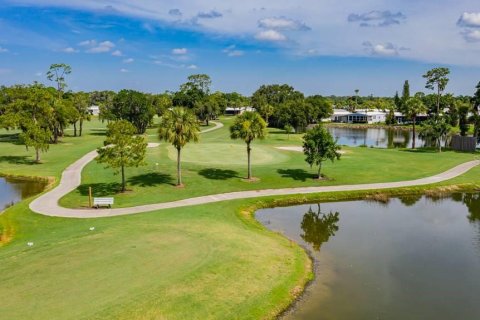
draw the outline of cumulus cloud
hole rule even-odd
[[[75,53],[79,51],[71,47],[67,47],[62,50],[62,51],[66,53]]]
[[[188,50],[185,48],[176,48],[172,49],[172,54],[177,55],[184,55],[188,53]]]
[[[265,29],[284,30],[293,30],[297,31],[299,30],[303,31],[312,30],[306,24],[300,21],[291,19],[284,17],[271,17],[269,18],[264,18],[258,21],[258,26]]]
[[[192,65],[189,65],[185,68],[190,69],[198,69],[198,66],[194,64],[190,64]]]
[[[480,42],[480,29],[465,29],[467,30],[463,30],[461,33],[466,41],[469,42]]]
[[[244,51],[236,49],[236,46],[234,45],[232,45],[221,51],[227,54],[227,56],[232,57],[237,57],[242,56],[244,55]]]
[[[96,43],[90,48],[85,52],[89,53],[103,53],[110,52],[115,46],[115,44],[113,42],[109,41],[104,41],[99,43],[98,42],[98,46]]]
[[[355,14],[353,13],[348,16],[348,22],[359,22],[361,27],[387,27],[387,26],[399,24],[407,18],[402,12],[393,13],[388,10],[386,11],[378,11],[374,10],[367,13],[359,14]]]
[[[177,9],[170,9],[168,13],[170,13],[168,14],[172,16],[176,16],[178,17],[182,16],[182,14],[181,10]]]
[[[470,12],[464,12],[460,17],[457,22],[457,25],[461,27],[476,28],[480,28],[480,12],[474,12],[468,13]]]
[[[95,46],[97,44],[96,40],[87,40],[83,41],[77,44],[80,46]]]
[[[116,50],[112,52],[112,56],[116,56],[119,57],[123,55],[121,51],[120,50]]]
[[[5,47],[0,46],[0,53],[3,53],[8,52],[8,49],[4,48]]]
[[[132,58],[126,58],[128,59],[124,59],[123,62],[124,63],[130,63],[134,62],[134,59]]]
[[[399,52],[405,50],[409,50],[406,48],[402,48],[404,47],[399,48],[393,44],[389,42],[381,44],[373,44],[367,41],[363,43],[363,45],[365,50],[372,55],[377,56],[395,56],[399,55]]]
[[[255,35],[255,39],[262,41],[279,42],[288,40],[287,39],[287,37],[283,34],[278,31],[271,29],[267,30],[265,30],[260,32]]]
[[[219,18],[223,16],[223,14],[217,11],[213,10],[212,10],[208,12],[199,12],[197,15],[198,18],[207,19],[212,19]]]

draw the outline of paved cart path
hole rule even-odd
[[[96,150],[88,153],[71,165],[63,172],[61,180],[58,186],[42,195],[30,203],[30,209],[37,213],[49,216],[76,218],[93,218],[125,215],[166,209],[205,204],[223,201],[270,196],[278,196],[300,194],[306,194],[326,192],[347,191],[372,190],[426,185],[436,183],[454,178],[465,173],[474,167],[480,164],[478,160],[466,162],[446,171],[433,176],[414,180],[393,182],[350,185],[324,186],[318,187],[305,187],[243,191],[233,192],[203,196],[180,200],[125,208],[101,209],[71,209],[61,207],[58,203],[59,199],[70,192],[76,189],[81,183],[81,173],[83,168],[97,156]],[[223,126],[222,124],[216,122],[216,127],[203,131],[204,132],[215,130]],[[150,148],[156,146],[155,144],[150,144]]]

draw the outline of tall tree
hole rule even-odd
[[[396,110],[397,110],[401,111],[402,109],[401,99],[400,98],[398,94],[398,91],[396,91],[394,98],[394,103]]]
[[[74,107],[78,113],[79,131],[79,136],[82,136],[83,130],[83,123],[85,120],[90,121],[91,115],[88,109],[90,105],[90,99],[91,99],[89,94],[84,92],[78,92],[73,94],[72,98]],[[74,123],[74,136],[77,136],[77,132],[76,121]]]
[[[468,118],[468,113],[470,112],[471,108],[470,104],[468,102],[458,101],[457,100],[456,104],[459,116],[459,123],[460,135],[462,136],[466,136],[469,129]]]
[[[66,75],[70,74],[72,70],[70,66],[68,64],[62,63],[58,63],[60,64],[52,64],[47,72],[47,79],[56,83],[59,96],[62,94],[67,86],[66,79]]]
[[[405,113],[406,117],[412,121],[413,128],[413,132],[412,149],[415,149],[416,135],[416,120],[417,116],[426,112],[427,112],[427,108],[426,107],[418,96],[414,96],[406,100],[405,107]]]
[[[318,166],[318,179],[322,178],[321,177],[321,170],[323,162],[329,160],[333,162],[340,159],[341,155],[338,151],[341,149],[334,139],[332,135],[322,125],[318,125],[310,130],[304,135],[303,142],[303,150],[306,157],[305,161],[312,167],[315,165]]]
[[[147,99],[146,95],[140,92],[132,90],[121,90],[113,99],[111,114],[113,118],[112,120],[121,120],[119,119],[127,120],[133,124],[137,129],[137,133],[143,134],[152,121],[156,111],[152,105],[151,100]]]
[[[440,100],[441,96],[447,85],[449,81],[448,74],[449,76],[450,70],[447,68],[442,67],[436,68],[430,70],[426,72],[423,76],[426,80],[426,88],[432,90],[436,89],[437,93],[436,94],[436,98],[437,114],[441,113],[440,112]]]
[[[234,124],[230,128],[230,135],[232,139],[243,139],[247,146],[247,164],[248,168],[247,179],[252,179],[251,164],[251,143],[256,139],[264,139],[267,134],[266,129],[266,123],[264,119],[256,112],[250,112],[248,111],[236,117]]]
[[[319,95],[314,95],[306,98],[305,101],[308,111],[307,115],[309,123],[320,123],[324,119],[329,118],[333,113],[333,106],[330,100],[323,97]]]
[[[170,110],[166,111],[161,119],[158,132],[159,138],[172,144],[177,149],[177,186],[182,186],[181,169],[181,150],[189,141],[197,142],[199,139],[200,130],[199,125],[195,116],[190,110],[183,108],[177,107]]]
[[[480,87],[480,81],[479,81],[476,87],[476,91],[472,99],[473,107],[473,112],[474,132],[474,137],[476,137],[478,142],[480,138]]]
[[[407,80],[406,79],[403,86],[402,95],[402,99],[403,101],[407,101],[410,97],[410,90],[409,81]]]
[[[107,125],[107,137],[104,143],[105,146],[97,149],[98,155],[95,160],[99,163],[104,163],[115,170],[115,174],[121,173],[122,183],[122,192],[126,192],[125,167],[137,167],[141,165],[145,165],[144,159],[145,159],[147,144],[143,136],[135,136],[137,130],[131,123],[126,120],[120,120],[118,121],[112,122]]]

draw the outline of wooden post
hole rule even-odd
[[[91,209],[92,205],[92,189],[93,188],[89,187],[89,206]]]

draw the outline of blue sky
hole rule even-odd
[[[287,83],[308,94],[350,95],[357,87],[363,95],[392,95],[401,88],[404,80],[409,79],[413,91],[424,90],[424,81],[421,76],[428,69],[437,66],[450,66],[452,73],[448,91],[458,94],[472,94],[480,78],[480,2],[471,0],[444,0],[432,1],[394,0],[344,1],[322,0],[267,0],[222,1],[152,0],[127,1],[121,0],[0,0],[0,84],[29,83],[35,81],[46,82],[45,74],[50,64],[62,62],[71,64],[73,71],[68,80],[71,90],[135,89],[150,92],[160,92],[176,89],[192,73],[207,73],[212,77],[214,90],[233,91],[250,94],[262,84]]]

